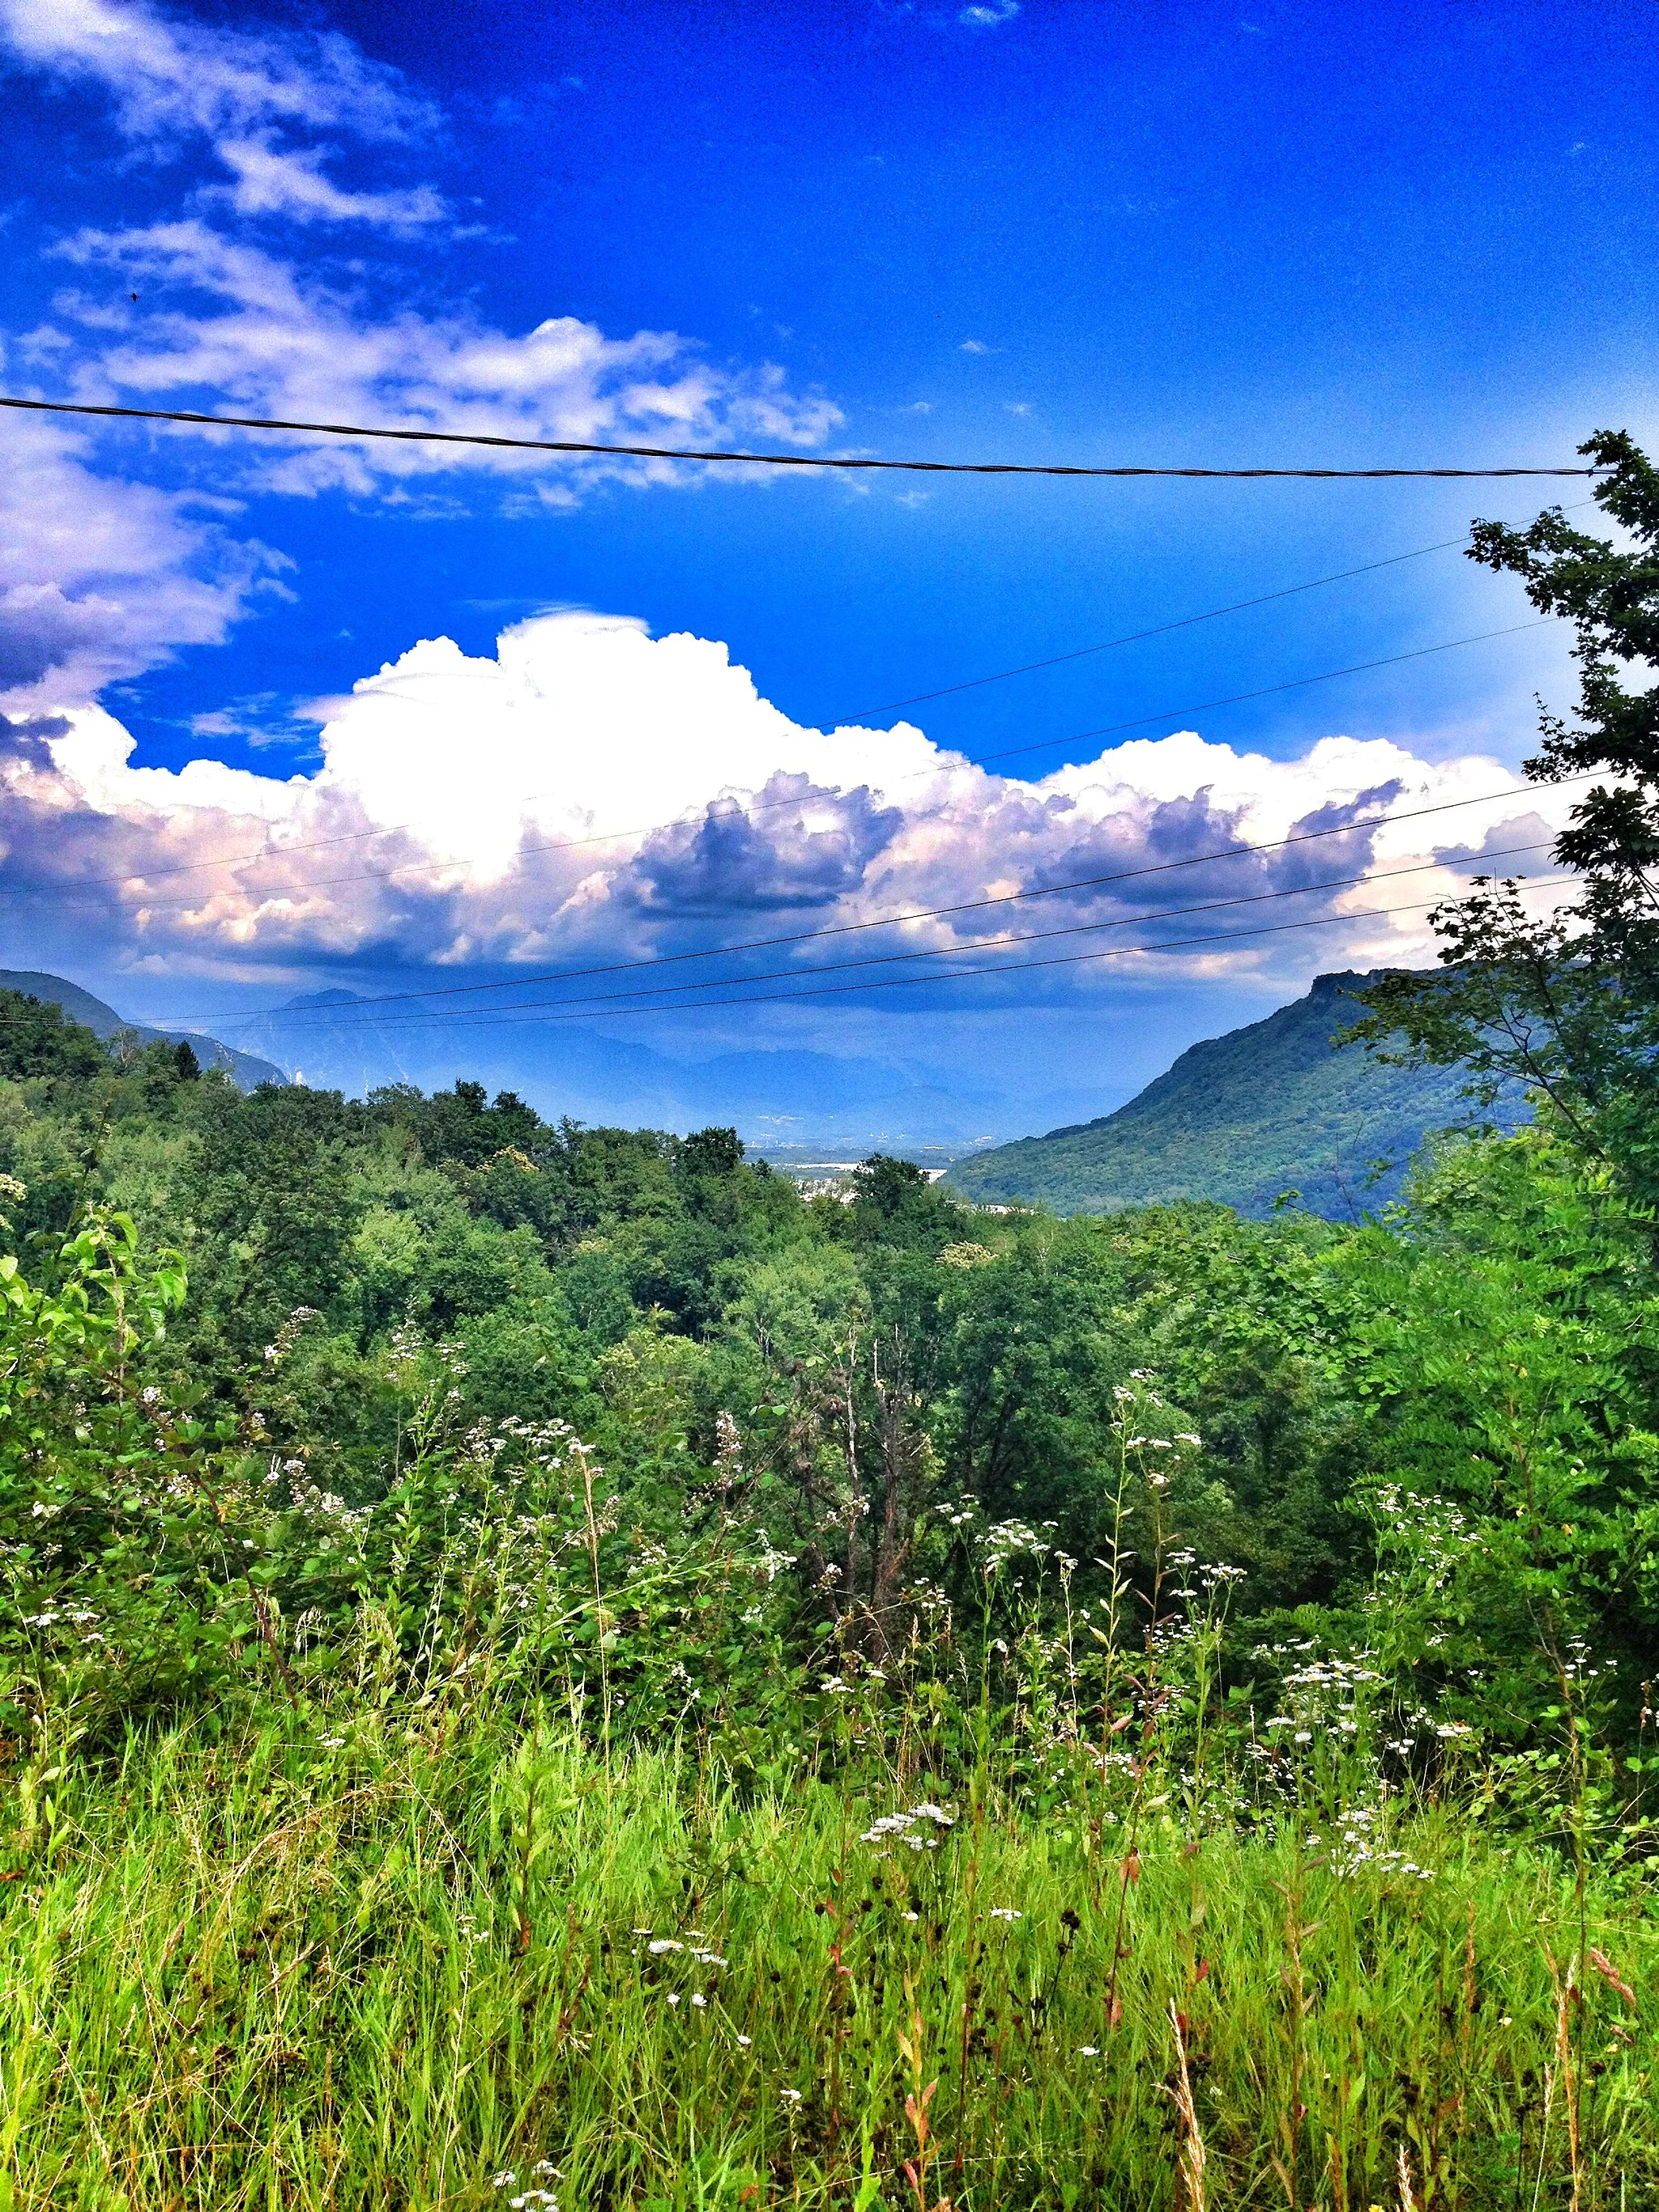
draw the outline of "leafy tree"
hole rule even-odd
[[[956,1201],[911,1161],[877,1153],[864,1160],[853,1175],[854,1201],[844,1208],[833,1200],[823,1201],[828,1223],[862,1245],[888,1244],[936,1252],[959,1233],[967,1217]]]
[[[1557,783],[1601,777],[1575,802],[1554,857],[1583,878],[1577,899],[1554,915],[1531,913],[1516,881],[1478,878],[1471,896],[1435,910],[1442,973],[1395,973],[1360,994],[1372,1012],[1352,1032],[1389,1055],[1472,1068],[1475,1093],[1490,1100],[1505,1078],[1519,1078],[1540,1096],[1555,1123],[1584,1154],[1610,1164],[1625,1194],[1645,1206],[1659,1203],[1659,690],[1630,682],[1629,672],[1659,665],[1659,472],[1626,433],[1598,432],[1580,448],[1607,472],[1595,484],[1595,501],[1625,534],[1622,544],[1576,530],[1555,507],[1520,532],[1491,521],[1475,524],[1471,556],[1497,571],[1520,575],[1534,607],[1572,622],[1581,690],[1576,721],[1543,709],[1541,749],[1525,766],[1536,781]]]
[[[352,1174],[351,1140],[362,1131],[362,1109],[348,1106],[338,1093],[264,1085],[245,1099],[228,1085],[203,1085],[191,1154],[179,1196],[200,1255],[204,1320],[239,1358],[274,1337],[289,1314],[301,1306],[327,1308],[338,1303],[364,1196]]]
[[[708,1127],[688,1135],[678,1146],[675,1159],[676,1173],[685,1178],[726,1178],[734,1174],[744,1158],[745,1146],[733,1127]]]
[[[69,1019],[59,1004],[6,989],[0,992],[0,1075],[15,1081],[81,1081],[111,1071],[111,1056],[106,1045],[88,1029]]]

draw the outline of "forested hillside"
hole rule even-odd
[[[1399,1194],[1412,1162],[1431,1132],[1486,1119],[1513,1128],[1528,1113],[1522,1087],[1510,1083],[1483,1116],[1465,1096],[1466,1070],[1386,1064],[1358,1047],[1340,1048],[1335,1042],[1365,1011],[1353,994],[1380,981],[1380,972],[1320,975],[1307,995],[1256,1023],[1193,1046],[1132,1101],[1109,1115],[970,1156],[951,1168],[951,1184],[970,1200],[1042,1206],[1062,1213],[1109,1213],[1127,1206],[1193,1200],[1218,1200],[1259,1219],[1288,1191],[1308,1210],[1330,1219],[1352,1219]]]
[[[62,977],[41,972],[0,969],[0,990],[58,1004],[75,1021],[90,1029],[100,1038],[107,1042],[122,1033],[140,1046],[161,1040],[176,1046],[187,1043],[200,1064],[223,1069],[245,1090],[264,1083],[283,1083],[288,1079],[282,1067],[273,1061],[224,1044],[220,1040],[195,1030],[162,1030],[125,1021],[116,1010],[88,991]]]

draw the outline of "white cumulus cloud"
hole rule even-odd
[[[1033,780],[1000,776],[935,746],[918,727],[804,729],[763,699],[721,644],[683,635],[653,638],[628,618],[566,612],[507,629],[494,658],[468,656],[446,638],[422,641],[325,708],[320,770],[282,780],[201,759],[178,771],[132,767],[131,738],[109,714],[87,708],[15,727],[0,763],[0,833],[19,916],[70,914],[154,971],[292,975],[344,958],[453,969],[623,960],[1042,890],[1040,900],[915,921],[878,939],[787,946],[744,957],[734,974],[807,981],[825,960],[875,952],[973,950],[1004,933],[1076,932],[989,955],[1043,958],[1191,938],[1172,964],[1189,973],[1297,976],[1320,968],[1419,957],[1427,939],[1423,906],[1466,879],[1445,864],[1462,855],[1546,839],[1566,801],[1476,756],[1432,763],[1392,743],[1331,737],[1286,763],[1176,732]],[[984,987],[997,997],[1094,992],[1115,975],[1170,966],[1170,954],[1139,953]],[[1208,857],[1316,830],[1340,833],[1273,852]],[[1322,927],[1216,944],[1216,933],[1291,921]],[[1478,796],[1484,803],[1415,819],[1420,809]]]

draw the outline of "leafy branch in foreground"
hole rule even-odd
[[[1625,538],[1622,544],[1576,530],[1553,508],[1522,531],[1489,521],[1475,524],[1470,557],[1499,572],[1520,575],[1534,607],[1572,623],[1580,689],[1577,720],[1541,710],[1542,745],[1526,772],[1543,783],[1607,774],[1574,803],[1554,858],[1582,878],[1573,902],[1541,918],[1528,908],[1516,882],[1478,878],[1470,896],[1438,907],[1431,918],[1441,939],[1442,974],[1395,973],[1358,994],[1371,1012],[1349,1032],[1388,1056],[1470,1068],[1474,1094],[1490,1103],[1505,1079],[1530,1087],[1573,1145],[1611,1167],[1626,1197],[1645,1208],[1659,1204],[1659,690],[1629,678],[1659,667],[1659,472],[1626,433],[1598,432],[1579,448],[1605,470],[1593,496]]]

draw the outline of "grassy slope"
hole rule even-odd
[[[959,2212],[1192,2205],[1176,2170],[1192,2138],[1176,2110],[1182,2021],[1212,2207],[1396,2203],[1402,2148],[1422,2203],[1480,2211],[1568,2202],[1570,2088],[1585,2209],[1653,2203],[1659,2175],[1651,2101],[1654,1926],[1638,1893],[1593,1878],[1582,1929],[1567,1870],[1449,1812],[1364,1814],[1376,1861],[1345,1875],[1315,1833],[1212,1833],[1190,1846],[1163,1796],[1127,1832],[1082,1771],[1074,1796],[1038,1813],[985,1785],[934,1852],[860,1841],[868,1821],[944,1787],[931,1777],[738,1796],[674,1747],[604,1764],[551,1719],[525,1734],[465,1688],[408,1711],[291,1717],[216,1741],[210,1728],[134,1742],[113,1775],[62,1779],[47,1855],[0,1893],[0,2205],[128,2212],[344,2212],[355,2207],[647,2206],[659,2212],[915,2206],[899,2166],[916,2151],[904,2098],[937,2079],[926,2206],[947,2194]],[[1641,1992],[1632,2004],[1594,1973],[1565,2030],[1550,1969],[1588,1942]],[[1540,2138],[1539,2079],[1554,2082]]]
[[[1129,1104],[1101,1120],[998,1147],[963,1161],[951,1171],[951,1184],[972,1201],[1040,1204],[1064,1212],[1108,1212],[1127,1206],[1185,1199],[1219,1200],[1259,1217],[1285,1188],[1297,1188],[1310,1211],[1345,1219],[1394,1194],[1406,1164],[1429,1130],[1468,1119],[1458,1071],[1382,1066],[1358,1046],[1332,1052],[1330,1036],[1358,1012],[1343,989],[1364,979],[1346,974],[1318,978],[1308,996],[1253,1024],[1193,1046]],[[1371,1184],[1371,1164],[1381,1157],[1395,1163],[1390,1173]]]

